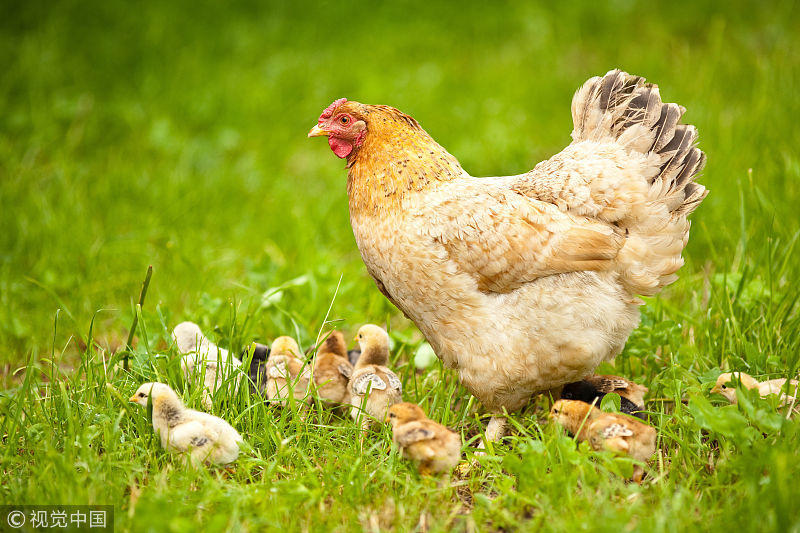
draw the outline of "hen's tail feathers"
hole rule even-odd
[[[708,191],[694,180],[705,165],[706,155],[696,147],[698,133],[694,126],[679,123],[686,108],[674,103],[662,103],[657,85],[644,82],[644,78],[613,69],[604,76],[590,79],[576,93],[572,101],[573,141],[615,142],[630,152],[636,152],[646,158],[646,178],[650,186],[647,196],[647,204],[634,218],[619,223],[629,234],[628,242],[622,251],[623,282],[633,294],[651,295],[678,277],[674,273],[684,264],[680,254],[688,239],[689,223],[686,218],[706,196]]]

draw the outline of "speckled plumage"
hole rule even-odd
[[[675,104],[662,104],[656,86],[616,70],[601,78],[592,78],[576,94],[571,107],[575,126],[571,145],[521,176],[473,178],[410,117],[390,107],[341,102],[309,135],[348,135],[336,121],[345,113],[358,132],[350,137],[355,147],[347,157],[349,173],[347,185],[352,228],[365,265],[381,291],[416,324],[444,363],[458,370],[462,383],[492,411],[519,409],[534,395],[584,378],[599,364],[619,353],[639,320],[639,295],[651,295],[675,279],[690,227],[686,217],[705,196],[705,189],[693,181],[706,159],[695,146],[695,127],[677,124],[683,109]]]

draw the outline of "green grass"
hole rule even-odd
[[[477,3],[456,9],[445,2],[361,4],[139,2],[27,2],[0,6],[0,386],[0,503],[94,503],[115,505],[118,531],[251,530],[512,530],[688,530],[799,531],[800,425],[757,398],[725,407],[707,391],[721,369],[745,370],[759,377],[795,374],[800,364],[800,318],[797,311],[800,112],[800,18],[794,3],[676,2],[666,5],[620,0],[610,3]],[[376,290],[364,271],[348,223],[343,166],[321,141],[304,138],[321,110],[337,97],[394,105],[414,116],[475,175],[511,174],[527,170],[568,143],[571,94],[586,78],[619,67],[659,83],[663,98],[686,106],[709,160],[702,180],[712,192],[696,213],[681,279],[643,308],[643,321],[614,365],[600,368],[633,377],[651,388],[652,422],[660,429],[659,452],[644,486],[624,482],[628,461],[590,452],[546,423],[542,402],[513,417],[515,432],[464,479],[443,485],[419,476],[391,450],[387,428],[360,442],[354,422],[318,409],[306,421],[241,394],[216,397],[214,412],[232,421],[250,444],[232,472],[185,470],[159,447],[143,410],[124,401],[140,382],[158,377],[174,384],[191,406],[199,407],[199,392],[182,384],[167,332],[180,320],[196,320],[213,339],[236,351],[249,342],[291,333],[309,347],[327,318],[350,333],[363,322],[391,323],[394,365],[404,381],[406,399],[420,402],[434,418],[463,431],[470,460],[484,412],[441,366],[416,374],[410,361],[422,337]],[[110,349],[125,341],[145,269],[155,267],[129,374],[120,370]]]

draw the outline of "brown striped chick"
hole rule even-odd
[[[644,395],[648,392],[648,388],[620,376],[608,375],[591,375],[578,382],[569,384],[564,386],[560,394],[561,399],[579,400],[589,403],[596,402],[598,406],[605,395],[611,393],[619,394],[621,401],[621,411],[645,420],[644,407]]]
[[[355,366],[348,388],[350,395],[351,415],[355,420],[361,419],[362,429],[366,430],[375,420],[382,421],[386,418],[388,408],[402,400],[402,385],[398,376],[387,367],[389,356],[389,337],[385,330],[375,325],[367,324],[359,329],[356,337],[361,349],[361,354]],[[365,414],[373,419],[369,419]]]
[[[348,384],[353,372],[353,366],[347,358],[347,350],[343,334],[339,331],[335,330],[330,333],[317,350],[313,374],[313,378],[318,396],[324,401],[336,404],[347,404],[349,399]]]
[[[287,336],[282,336],[275,339],[272,343],[266,365],[267,380],[265,389],[269,400],[273,400],[286,407],[290,393],[298,402],[309,403],[311,399],[308,393],[310,382],[310,371],[304,364],[299,346],[295,340]]]
[[[656,429],[630,416],[614,413],[607,413],[587,403],[575,400],[558,400],[551,408],[550,417],[564,427],[580,441],[588,441],[594,450],[607,450],[626,455],[643,462],[650,458],[655,451]],[[634,465],[633,480],[640,483],[644,471],[639,465]]]
[[[647,462],[655,452],[657,433],[655,428],[629,416],[615,413],[602,413],[589,424],[587,431],[590,445],[596,450],[608,450],[621,455],[626,455],[642,463]],[[633,470],[633,480],[639,484],[642,480],[644,469],[636,463]]]
[[[144,383],[129,400],[146,408],[149,397],[153,405],[152,420],[153,428],[159,434],[162,446],[170,452],[187,453],[193,464],[211,463],[222,465],[235,461],[238,457],[240,444],[243,439],[235,429],[226,421],[210,414],[186,408],[178,396],[168,385],[161,383]]]
[[[798,381],[781,378],[760,382],[748,374],[739,372],[721,374],[711,392],[720,394],[726,398],[731,403],[736,404],[738,401],[736,394],[736,387],[739,383],[747,389],[757,389],[760,396],[764,398],[770,395],[779,395],[781,407],[782,406],[797,402]],[[789,380],[788,395],[785,386]]]
[[[392,424],[393,441],[398,447],[402,456],[416,462],[421,475],[449,472],[460,462],[462,441],[461,436],[442,425],[429,419],[418,405],[411,403],[404,402],[395,404],[388,409],[388,421]]]

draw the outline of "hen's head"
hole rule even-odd
[[[340,158],[345,158],[362,145],[367,132],[367,122],[363,104],[349,101],[345,98],[340,98],[332,103],[323,111],[318,120],[318,124],[312,128],[308,135],[309,137],[322,136],[328,136],[328,141],[332,151]]]

